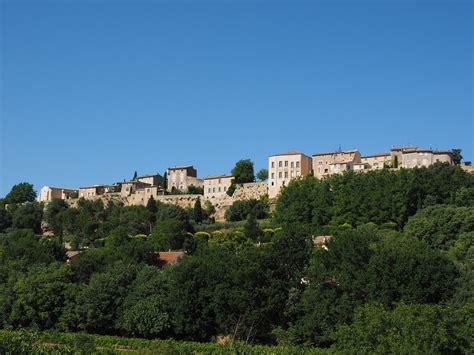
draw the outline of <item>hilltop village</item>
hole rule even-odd
[[[386,152],[362,156],[359,150],[338,150],[331,152],[316,153],[311,156],[296,151],[292,151],[273,155],[268,157],[268,169],[266,178],[261,181],[237,184],[232,194],[228,192],[234,182],[234,176],[228,173],[199,178],[196,170],[193,165],[169,167],[164,176],[157,173],[148,175],[136,176],[132,179],[110,184],[99,184],[74,188],[65,188],[50,186],[43,186],[37,198],[39,202],[48,202],[54,199],[66,199],[69,205],[74,206],[80,198],[91,200],[101,199],[105,202],[110,200],[121,201],[126,205],[146,205],[151,196],[158,201],[177,205],[181,207],[192,207],[198,198],[208,201],[216,208],[216,220],[222,219],[226,208],[236,201],[257,198],[267,195],[271,201],[276,198],[282,187],[286,186],[290,181],[301,176],[312,175],[319,179],[349,171],[361,173],[373,170],[386,169],[409,169],[417,167],[427,167],[437,162],[453,164],[453,159],[450,151],[442,150],[424,149],[414,146],[394,147]]]

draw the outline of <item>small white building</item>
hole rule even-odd
[[[227,194],[227,191],[231,185],[234,179],[232,175],[225,174],[223,175],[214,175],[208,176],[204,178],[204,196],[209,198],[213,198],[222,196]]]

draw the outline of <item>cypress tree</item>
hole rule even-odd
[[[200,198],[198,198],[195,203],[193,213],[193,218],[196,223],[201,223],[203,219],[202,207],[201,206]]]

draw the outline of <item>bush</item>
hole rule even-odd
[[[256,218],[261,219],[266,218],[268,210],[268,205],[262,201],[254,199],[249,200],[235,201],[228,209],[225,214],[225,219],[228,221],[238,221],[245,220],[250,213],[255,214]]]

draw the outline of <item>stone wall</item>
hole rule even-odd
[[[253,183],[247,183],[238,185],[232,197],[234,201],[241,200],[255,199],[259,199],[263,195],[268,194],[268,182],[255,182]]]
[[[205,201],[210,201],[215,209],[214,218],[218,221],[223,221],[226,210],[232,205],[234,201],[240,200],[257,199],[268,193],[267,182],[255,182],[238,185],[232,197],[226,194],[218,197],[206,197],[197,194],[193,195],[189,194],[177,195],[162,195],[154,196],[155,200],[163,203],[176,205],[182,208],[194,207],[195,202],[200,198],[203,208]],[[125,205],[146,205],[150,196],[135,192],[128,196],[121,196],[120,193],[111,193],[90,197],[87,200],[102,200],[106,207],[108,201],[122,202]],[[71,199],[66,201],[70,207],[77,207],[77,203],[78,199]]]

